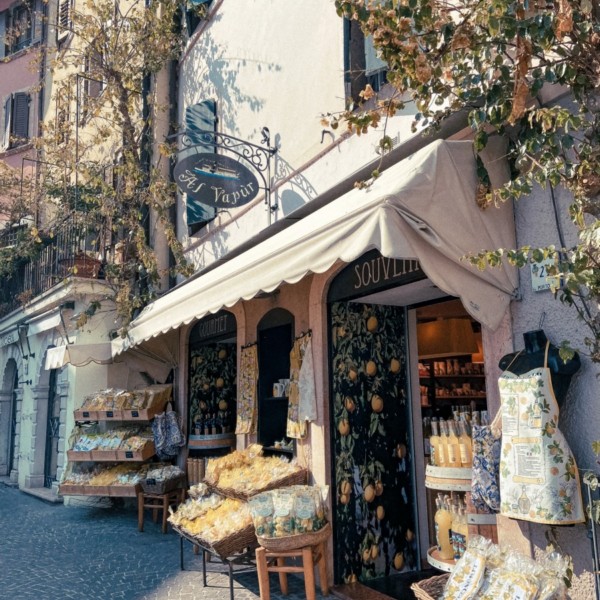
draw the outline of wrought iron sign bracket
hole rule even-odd
[[[262,136],[261,145],[252,143],[227,134],[206,130],[187,131],[168,136],[167,140],[179,139],[178,161],[175,170],[175,181],[182,192],[192,195],[201,190],[203,194],[207,188],[213,189],[215,195],[211,204],[217,208],[225,209],[234,208],[247,203],[258,194],[253,192],[252,179],[258,183],[258,189],[263,191],[266,208],[272,213],[278,209],[278,204],[271,201],[271,179],[272,159],[279,149],[271,145],[269,128],[263,127],[261,131]],[[233,181],[239,179],[240,191],[233,191],[229,188],[216,188],[217,184],[208,186],[206,177],[213,177],[215,182]],[[196,156],[201,159],[201,164],[193,164]],[[253,173],[258,174],[258,181],[253,177]]]

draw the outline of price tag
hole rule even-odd
[[[84,418],[89,418],[89,416],[90,416],[88,411],[83,411],[83,413],[82,413]]]
[[[139,417],[139,411],[135,410],[132,410],[131,415],[135,418]]]
[[[113,411],[107,411],[106,415],[108,419],[109,418],[112,418],[114,415]]]
[[[126,458],[129,459],[133,459],[133,451],[126,451],[125,454]]]

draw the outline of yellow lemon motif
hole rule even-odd
[[[365,487],[364,492],[364,496],[365,500],[369,503],[373,501],[376,495],[374,485],[370,484]]]
[[[383,399],[378,395],[376,394],[372,396],[371,403],[372,410],[376,413],[378,413],[382,412],[384,406]]]
[[[341,419],[338,425],[338,429],[339,433],[343,436],[347,436],[350,432],[350,425],[347,419]]]
[[[394,568],[399,571],[403,568],[404,564],[404,557],[402,553],[396,553],[393,560]]]
[[[367,321],[367,329],[369,332],[373,332],[377,330],[378,326],[378,321],[376,317],[375,316],[371,316]]]

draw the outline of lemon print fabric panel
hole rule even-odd
[[[347,582],[376,578],[418,568],[416,545],[411,452],[406,360],[405,314],[403,308],[343,302],[330,304],[332,404],[332,430],[335,472],[334,518],[335,522],[335,580]]]

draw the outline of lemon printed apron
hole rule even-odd
[[[538,523],[555,525],[579,523],[585,521],[578,470],[572,453],[562,433],[558,430],[559,408],[553,390],[550,370],[547,366],[549,342],[546,346],[544,366],[533,369],[521,375],[515,375],[507,369],[499,378],[502,418],[502,446],[500,466],[500,513],[506,516]]]

